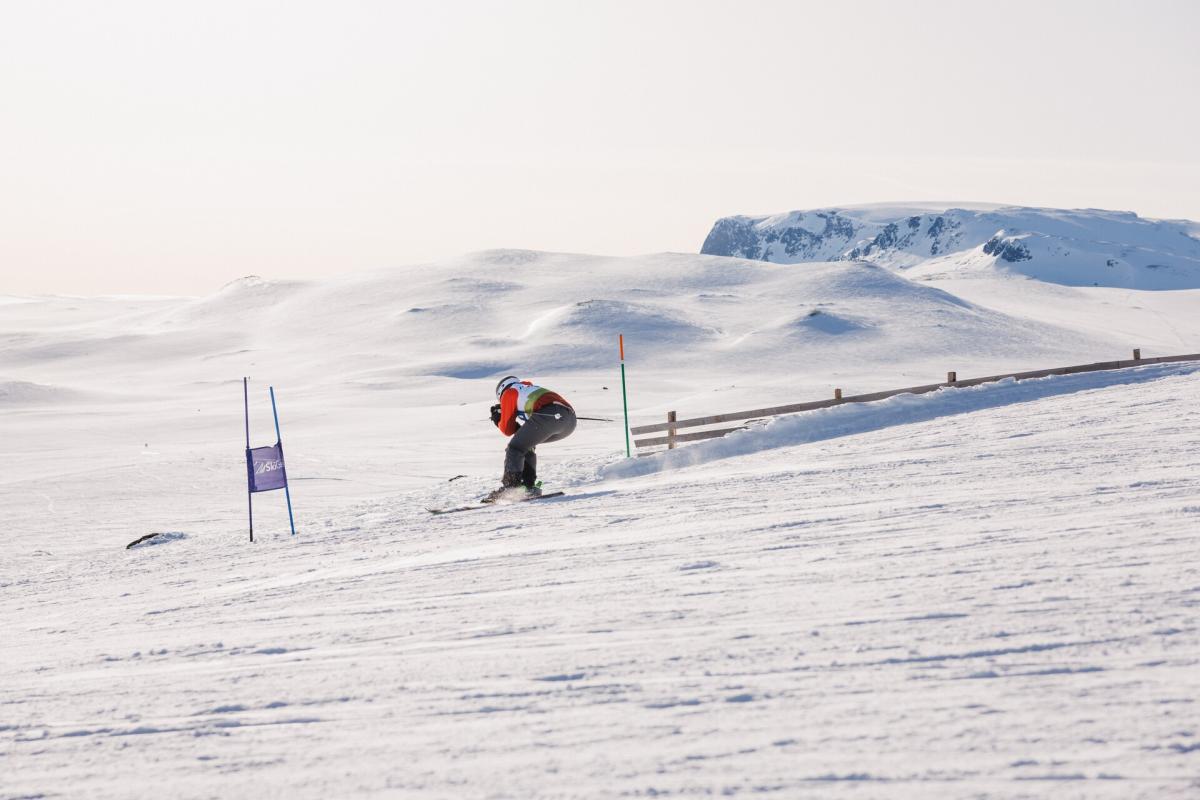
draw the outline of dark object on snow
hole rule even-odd
[[[159,536],[163,532],[155,532],[143,536],[126,545],[127,550],[132,548],[155,537]]]

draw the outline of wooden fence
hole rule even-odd
[[[948,387],[968,387],[1010,378],[1018,380],[1090,372],[1113,370],[1158,363],[1200,361],[1200,354],[1194,354],[1148,358],[1141,358],[1140,349],[1135,349],[1131,360],[1111,361],[959,380],[955,371],[948,372],[946,382],[843,397],[841,388],[834,389],[834,398],[716,415],[679,420],[676,411],[668,411],[666,422],[631,427],[630,432],[635,435],[665,432],[663,436],[635,439],[634,444],[640,450],[666,445],[667,449],[674,449],[678,444],[722,437],[746,425],[685,433],[678,433],[679,429],[697,428],[819,409],[843,404],[875,401],[902,394],[921,394]],[[650,455],[647,451],[638,455]]]

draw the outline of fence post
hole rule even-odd
[[[669,425],[667,432],[668,444],[668,449],[675,449],[676,445],[675,439],[676,435],[676,429],[673,423],[677,422],[677,412],[673,410],[667,412],[667,421]]]
[[[1140,348],[1133,350],[1133,359],[1136,361],[1141,359]]]
[[[949,371],[947,374],[947,382],[952,384],[957,381],[957,376],[956,371]]]
[[[835,388],[834,393],[834,400],[842,400],[842,390],[839,388]]]

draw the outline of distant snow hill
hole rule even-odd
[[[145,374],[156,388],[175,375],[186,386],[269,370],[279,381],[344,380],[363,388],[396,389],[416,376],[486,380],[518,369],[550,374],[610,369],[621,333],[642,362],[690,375],[703,363],[707,382],[718,376],[725,383],[794,373],[799,362],[807,375],[818,366],[899,364],[917,354],[938,362],[1004,369],[1018,358],[1035,366],[1110,355],[1128,349],[1106,335],[1066,328],[1050,320],[995,310],[866,262],[820,263],[799,270],[739,259],[668,253],[622,258],[495,249],[440,262],[305,282],[242,278],[205,297],[153,301],[132,310],[128,300],[39,298],[0,314],[0,405],[47,403],[72,387],[112,392],[118,376]]]
[[[781,263],[861,260],[904,271],[911,277],[967,275],[972,273],[1009,272],[1063,285],[1150,289],[1200,288],[1200,224],[1185,220],[1159,220],[1143,218],[1134,213],[1093,209],[1068,210],[970,204],[960,207],[903,204],[830,208],[762,216],[733,216],[717,220],[704,242],[701,253]]]

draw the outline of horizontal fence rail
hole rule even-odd
[[[669,449],[673,449],[676,443],[682,443],[722,437],[737,430],[745,429],[746,425],[737,427],[673,435],[646,439],[635,440],[634,445],[640,448],[662,445],[667,445]]]
[[[1142,358],[1139,350],[1134,350],[1132,359],[1078,365],[958,380],[956,372],[948,372],[946,382],[843,397],[841,388],[835,389],[834,398],[679,420],[675,411],[670,411],[666,422],[631,427],[630,432],[635,435],[664,432],[665,436],[635,439],[634,444],[638,449],[665,445],[670,449],[681,443],[721,437],[746,426],[681,434],[676,432],[681,428],[704,427],[720,424],[795,413],[846,404],[876,401],[902,394],[922,394],[949,387],[969,387],[1011,378],[1017,380],[1121,369],[1152,364],[1177,362],[1200,361],[1200,354],[1193,354],[1148,358]]]

